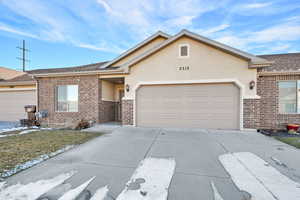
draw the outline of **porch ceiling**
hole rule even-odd
[[[111,82],[117,84],[123,84],[124,82],[124,78],[123,77],[121,78],[102,78],[99,80],[103,80]]]

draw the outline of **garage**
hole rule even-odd
[[[136,92],[136,125],[143,127],[159,127],[182,128],[199,128],[222,129],[240,129],[240,89],[233,83],[210,83],[208,84],[181,84],[159,85],[142,85]]]
[[[18,121],[19,119],[26,118],[26,114],[24,110],[24,106],[27,105],[36,105],[36,94],[35,90],[24,90],[22,91],[0,91],[0,121]]]

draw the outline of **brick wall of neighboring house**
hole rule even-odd
[[[243,126],[244,128],[255,129],[259,129],[260,125],[260,99],[244,99],[243,102]]]
[[[116,115],[115,117],[116,111],[115,113],[116,106],[116,102],[110,101],[101,101],[100,99],[99,104],[99,123],[107,122],[111,121],[115,121]]]
[[[127,100],[123,99],[122,102],[122,124],[125,125],[133,125],[133,100]]]
[[[279,114],[279,93],[278,82],[285,80],[300,80],[300,75],[274,75],[270,76],[260,76],[258,79],[258,95],[261,96],[260,105],[260,129],[280,129],[285,128],[286,123],[300,123],[300,114]]]
[[[100,86],[98,78],[95,74],[95,76],[91,75],[92,76],[83,76],[61,77],[53,77],[39,78],[38,81],[39,93],[38,102],[39,110],[47,110],[49,114],[47,119],[43,120],[43,124],[56,125],[63,125],[68,122],[82,119],[91,120],[98,122],[99,118],[99,113],[98,106],[100,94]],[[78,112],[55,112],[56,103],[56,99],[55,94],[56,86],[61,85],[69,85],[74,84],[79,86],[79,93]]]

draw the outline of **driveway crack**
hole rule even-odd
[[[162,129],[159,129],[157,134],[148,148],[144,156],[144,158],[146,158],[154,144],[157,140],[162,131]]]

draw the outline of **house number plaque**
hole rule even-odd
[[[190,69],[189,66],[181,66],[177,68],[179,69],[177,70],[182,71],[188,71]]]

